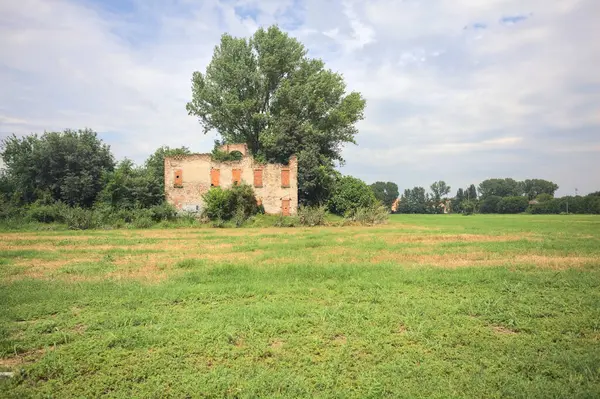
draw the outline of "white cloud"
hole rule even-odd
[[[593,0],[565,0],[554,2],[538,0],[435,0],[428,2],[413,0],[333,1],[219,0],[154,2],[133,0],[133,8],[123,11],[119,2],[110,10],[96,0],[24,0],[0,4],[0,135],[89,126],[102,134],[120,157],[127,155],[140,161],[159,145],[187,145],[196,150],[208,150],[214,137],[204,135],[196,120],[186,114],[185,103],[189,101],[191,72],[204,69],[222,32],[247,36],[260,26],[278,23],[307,45],[310,55],[323,58],[329,67],[343,73],[350,89],[361,91],[368,101],[366,119],[360,123],[359,147],[347,147],[345,171],[370,180],[394,180],[402,187],[445,179],[455,187],[495,176],[546,177],[566,186],[576,184],[582,192],[599,189],[600,177],[570,168],[567,153],[578,154],[577,167],[592,170],[600,169],[600,74],[600,45],[592,38],[600,35],[595,19],[600,12],[600,4]]]

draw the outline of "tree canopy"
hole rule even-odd
[[[36,134],[19,137],[13,135],[3,140],[0,145],[1,155],[6,167],[6,179],[13,187],[13,199],[23,203],[29,203],[41,199],[64,202],[70,205],[88,207],[92,205],[97,195],[102,189],[102,178],[105,173],[114,170],[114,160],[109,147],[98,138],[95,132],[89,129],[67,130],[63,132],[47,132],[40,136]]]
[[[386,208],[390,209],[395,200],[399,197],[399,192],[397,184],[392,182],[383,182],[379,181],[370,185],[371,190],[372,190],[376,197]]]
[[[519,196],[523,194],[523,184],[511,178],[501,179],[495,178],[491,179],[485,180],[479,184],[479,190],[480,198],[484,200],[485,199],[490,196],[504,197],[511,196]]]
[[[306,49],[301,43],[273,25],[267,29],[259,28],[251,38],[235,38],[228,34],[223,35],[205,72],[194,72],[192,78],[192,99],[187,105],[188,113],[197,117],[206,132],[216,130],[225,143],[246,143],[254,156],[267,161],[286,163],[291,155],[297,154],[299,164],[299,196],[302,203],[316,203],[322,200],[322,195],[315,188],[324,178],[323,174],[331,174],[335,162],[343,162],[341,151],[344,143],[354,143],[357,132],[355,125],[363,116],[365,101],[358,92],[346,93],[346,87],[342,76],[326,68],[321,60],[308,58]]]
[[[450,193],[451,189],[451,187],[447,185],[444,181],[440,180],[441,181],[434,182],[430,187],[431,190],[433,195],[433,199],[437,201],[439,201]]]
[[[545,180],[541,179],[528,179],[523,182],[523,190],[528,199],[532,200],[536,198],[541,194],[546,194],[554,197],[554,194],[558,188],[558,185],[550,181]]]

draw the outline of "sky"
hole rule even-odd
[[[210,152],[216,133],[205,134],[194,116],[188,116],[184,106],[191,98],[191,76],[194,71],[204,71],[223,32],[247,38],[259,27],[276,24],[306,45],[309,56],[323,59],[328,67],[344,75],[348,90],[360,91],[367,100],[365,119],[358,124],[357,145],[346,145],[343,154],[346,162],[340,170],[369,182],[394,181],[402,190],[444,179],[453,190],[490,178],[544,178],[560,185],[557,195],[600,191],[600,24],[600,2],[596,0],[254,0],[23,0],[0,2],[0,137],[91,127],[110,146],[118,159],[126,157],[141,162],[160,145],[185,146],[196,152]]]

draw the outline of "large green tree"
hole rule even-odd
[[[164,175],[165,171],[164,166],[164,158],[177,155],[187,155],[191,153],[188,147],[172,148],[165,146],[161,146],[152,154],[149,157],[145,162],[145,167],[149,176],[152,185],[157,186],[156,190],[164,194]]]
[[[430,204],[430,198],[426,191],[423,187],[415,187],[412,189],[405,189],[405,190],[401,197],[398,209],[398,213],[415,214],[420,214],[431,213]]]
[[[499,179],[491,179],[485,180],[479,184],[480,199],[485,199],[490,196],[504,197],[513,196],[518,196],[523,195],[524,191],[522,182],[517,181],[511,178]]]
[[[25,204],[41,199],[61,201],[71,205],[90,207],[102,189],[102,175],[114,169],[114,160],[108,145],[104,144],[91,129],[77,130],[67,130],[60,132],[47,132],[40,136],[36,134],[20,137],[13,135],[3,140],[0,144],[1,155],[6,167],[6,178],[13,187],[12,199]]]
[[[236,38],[224,33],[219,45],[215,48],[212,59],[205,72],[194,72],[192,78],[192,100],[187,105],[188,113],[197,117],[206,132],[216,130],[225,143],[246,143],[254,156],[272,162],[287,162],[292,154],[297,154],[299,163],[299,195],[301,203],[321,203],[323,194],[317,187],[320,180],[326,179],[322,173],[331,174],[335,164],[344,162],[341,153],[343,144],[355,142],[354,138],[357,133],[355,125],[363,116],[365,101],[358,92],[346,93],[346,87],[342,76],[326,68],[321,60],[307,57],[307,51],[301,43],[273,25],[267,29],[259,28],[251,38]]]
[[[376,198],[389,209],[390,209],[395,200],[399,197],[399,192],[397,184],[392,182],[383,182],[379,181],[370,185],[371,190],[374,192]]]
[[[554,194],[559,187],[553,182],[541,179],[528,179],[523,182],[523,191],[530,201],[531,200],[535,199],[538,195],[543,194],[554,196]]]
[[[360,208],[365,208],[373,206],[377,201],[373,192],[365,182],[357,178],[350,176],[344,176],[337,179],[335,183],[330,197],[328,203],[328,208],[332,213],[340,215],[346,215]]]
[[[434,201],[439,201],[445,197],[450,193],[451,189],[451,187],[446,184],[445,181],[439,181],[435,182],[430,186],[433,196]]]

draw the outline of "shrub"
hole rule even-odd
[[[215,187],[210,189],[207,193],[203,195],[204,204],[203,213],[209,220],[224,220],[230,218],[233,210],[232,206],[231,191],[222,189],[221,187]]]
[[[151,216],[152,220],[157,222],[164,221],[172,221],[176,219],[177,215],[177,210],[171,205],[165,202],[159,205],[156,205],[150,208]]]
[[[498,213],[505,214],[515,214],[525,212],[528,207],[528,198],[521,196],[512,196],[510,197],[505,197],[501,199],[498,204]]]
[[[482,202],[480,206],[480,213],[486,214],[493,213],[497,213],[498,211],[498,205],[499,203],[502,199],[502,197],[492,195],[486,198]]]
[[[152,227],[154,225],[155,221],[151,218],[147,216],[143,216],[136,218],[133,223],[133,226],[136,228],[143,229]]]
[[[325,220],[326,208],[323,206],[310,207],[308,206],[301,206],[298,210],[298,221],[300,225],[307,226],[319,226],[325,224]]]
[[[26,217],[31,221],[35,221],[43,223],[51,223],[56,222],[60,223],[64,222],[63,214],[68,207],[67,205],[61,202],[57,202],[52,204],[43,204],[39,202],[34,202],[27,211]]]
[[[283,214],[279,214],[275,220],[273,225],[276,227],[293,227],[296,225],[297,219],[293,217],[289,216],[283,216]]]
[[[243,154],[239,151],[235,150],[230,152],[229,153],[215,148],[212,152],[211,156],[213,161],[221,162],[236,161],[243,159]]]
[[[75,207],[66,207],[62,213],[62,217],[69,228],[75,230],[84,230],[94,228],[96,225],[94,215],[92,210]]]
[[[364,207],[358,208],[354,210],[348,215],[347,219],[351,221],[359,223],[363,225],[368,225],[383,224],[388,222],[389,216],[389,210],[383,205],[378,203],[368,207]]]
[[[368,208],[374,205],[377,201],[373,192],[367,184],[361,180],[350,176],[343,176],[335,184],[328,203],[328,207],[331,212],[338,215],[345,215],[354,211],[360,208]]]
[[[211,188],[203,197],[204,203],[203,216],[213,221],[218,220],[229,221],[237,214],[239,219],[243,216],[244,220],[250,216],[258,213],[259,209],[254,192],[251,186],[247,184],[238,184],[229,189],[223,189],[219,187]]]
[[[248,218],[248,217],[245,213],[244,209],[242,207],[238,207],[234,212],[233,217],[232,215],[232,220],[235,226],[236,227],[240,227],[245,223]]]

